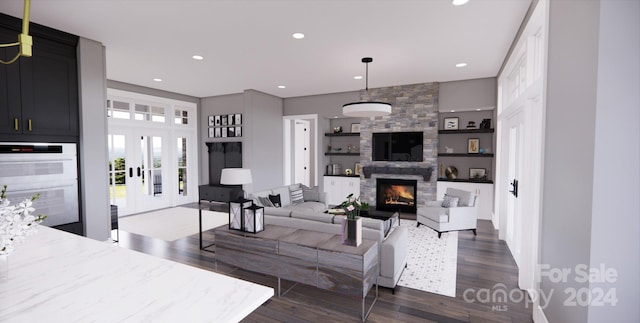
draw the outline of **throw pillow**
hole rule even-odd
[[[261,206],[268,207],[274,207],[273,203],[271,201],[268,197],[259,197],[261,196],[257,197],[261,205]]]
[[[303,190],[301,189],[290,190],[291,200],[291,204],[296,205],[304,202],[303,195]]]
[[[318,189],[317,185],[315,188],[303,188],[302,193],[303,191],[303,200],[306,201],[320,201],[319,187]]]
[[[458,198],[460,197],[456,197],[445,194],[442,204],[442,207],[448,208],[457,207],[460,199]]]
[[[273,206],[278,208],[281,207],[281,199],[280,194],[276,194],[278,195],[269,195],[269,199],[273,205]]]

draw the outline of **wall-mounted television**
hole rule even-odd
[[[387,132],[385,133],[373,133],[372,142],[372,159],[375,161],[404,161],[423,162],[423,132]]]

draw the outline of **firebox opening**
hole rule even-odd
[[[400,211],[410,213],[416,213],[417,180],[387,179],[377,179],[376,184],[376,210],[395,211]]]

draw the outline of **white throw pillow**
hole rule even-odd
[[[447,208],[457,207],[460,199],[459,197],[456,197],[445,194],[444,197],[442,204],[442,207]]]

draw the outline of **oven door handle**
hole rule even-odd
[[[133,169],[131,166],[129,169],[129,176],[132,177],[133,177]]]
[[[140,177],[141,175],[141,168],[139,167],[137,167],[137,176]]]

